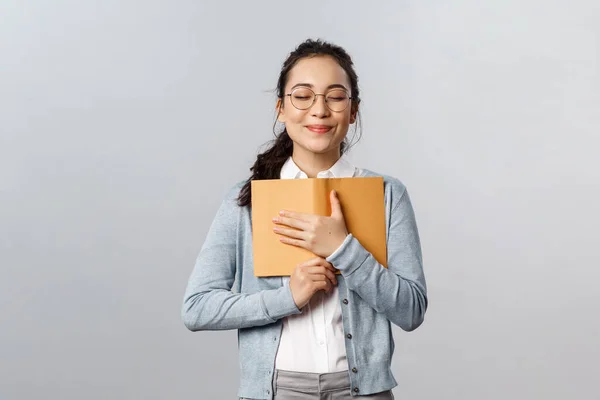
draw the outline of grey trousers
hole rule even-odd
[[[355,396],[352,396],[352,392],[355,388],[351,388],[348,372],[327,373],[321,374],[296,372],[276,370],[273,378],[274,396],[274,400],[353,400],[360,399],[383,400],[393,400],[394,397],[391,390],[371,395],[359,395],[360,392],[355,392]]]

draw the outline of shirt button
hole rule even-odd
[[[348,304],[348,300],[347,299],[343,299],[343,304],[347,305]]]
[[[354,390],[354,392],[358,393],[359,392],[359,388],[357,387],[356,387],[352,390]]]
[[[352,339],[352,335],[350,334],[348,334],[346,335],[348,339]]]
[[[352,372],[355,373],[357,373],[357,369],[354,367],[353,369],[352,367]]]

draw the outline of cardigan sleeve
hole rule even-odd
[[[185,291],[182,312],[182,319],[186,327],[192,331],[237,329],[270,324],[283,317],[301,312],[297,307],[293,299],[289,285],[285,285],[281,288],[266,290],[251,294],[233,293],[232,288],[238,266],[235,261],[242,258],[237,256],[238,218],[242,209],[236,204],[239,188],[230,193],[221,205],[210,227],[204,243],[197,258]]]
[[[400,184],[400,197],[390,211],[387,244],[387,268],[383,267],[361,244],[352,234],[348,235],[340,248],[326,259],[340,271],[347,283],[348,288],[354,291],[377,312],[384,313],[391,322],[407,331],[412,331],[422,324],[428,304],[425,279],[423,270],[421,249],[414,211],[406,188]]]

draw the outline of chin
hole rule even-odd
[[[330,152],[336,149],[336,146],[331,145],[333,144],[327,143],[326,145],[322,144],[317,144],[313,143],[303,147],[309,151],[316,154],[322,154]]]
[[[328,135],[324,135],[315,137],[297,137],[294,135],[290,135],[295,144],[296,145],[301,148],[305,151],[315,154],[324,154],[329,153],[338,149],[344,138],[339,139]]]
[[[325,149],[315,149],[309,148],[308,150],[313,153],[316,154],[326,154],[334,150],[334,149],[329,148]]]

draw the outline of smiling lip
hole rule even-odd
[[[313,132],[317,133],[321,133],[321,134],[329,132],[332,128],[331,126],[323,125],[308,125],[307,128],[308,129]]]

